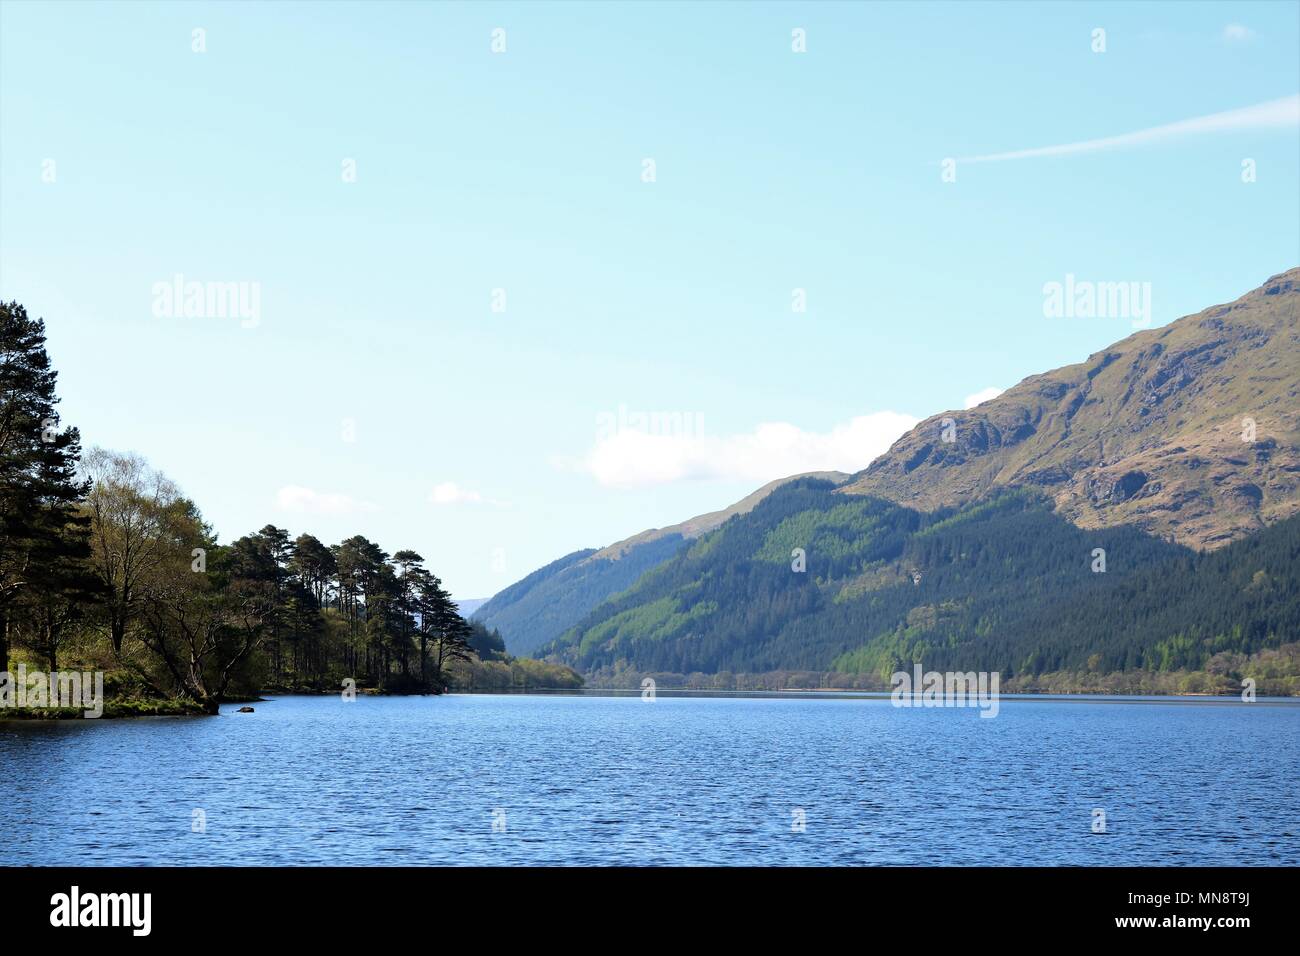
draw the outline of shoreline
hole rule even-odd
[[[1300,707],[1300,697],[1259,696],[1253,701],[1243,701],[1239,697],[1207,694],[1131,695],[1076,693],[1014,693],[998,695],[1001,703],[1148,704],[1170,706],[1239,707],[1260,705],[1270,707]],[[120,720],[136,718],[211,717],[228,715],[232,712],[213,714],[186,700],[145,701],[106,701],[101,717],[86,717],[82,708],[60,707],[0,709],[0,725],[11,722],[62,722],[76,720]],[[687,699],[712,699],[889,701],[893,695],[886,691],[856,691],[791,688],[779,690],[749,690],[741,691],[682,689],[656,689],[656,697]],[[642,697],[640,689],[598,688],[527,688],[523,689],[462,689],[436,694],[410,694],[359,692],[359,696],[394,698],[402,697],[479,696],[597,697],[620,698]],[[334,692],[291,691],[268,696],[223,700],[222,706],[275,703],[279,698],[332,696]],[[952,709],[938,704],[935,709]]]
[[[103,713],[97,717],[86,717],[85,712],[86,708],[63,706],[0,708],[0,723],[24,721],[115,720],[143,717],[194,717],[211,715],[194,702],[182,699],[155,700],[151,699],[130,699],[126,700],[104,700]]]

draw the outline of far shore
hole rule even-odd
[[[1068,693],[1046,692],[1001,693],[998,698],[1004,702],[1152,703],[1200,705],[1247,705],[1255,703],[1270,703],[1276,705],[1300,705],[1300,697],[1293,696],[1279,697],[1259,696],[1253,701],[1246,701],[1235,695],[1193,694],[1108,694],[1085,692]],[[890,700],[892,692],[819,688],[787,688],[776,690],[728,690],[672,688],[656,688],[655,697],[785,699],[811,698],[857,700]],[[516,691],[496,690],[471,691],[461,690],[449,692],[449,696],[468,695],[576,696],[639,697],[645,695],[641,689],[588,687],[579,689],[549,689],[534,688]]]

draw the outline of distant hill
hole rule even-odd
[[[474,619],[501,633],[510,654],[528,655],[560,635],[606,599],[629,587],[644,573],[672,558],[686,543],[724,524],[730,517],[747,513],[779,486],[805,476],[796,476],[771,482],[726,509],[700,515],[672,526],[645,531],[599,550],[590,549],[573,552],[532,573],[491,598],[474,612]],[[836,484],[849,476],[838,472],[818,472],[807,475]]]
[[[943,412],[920,423],[843,487],[845,495],[870,494],[923,510],[966,503],[1007,487],[1035,488],[1048,495],[1060,513],[1082,528],[1101,528],[1127,525],[1201,549],[1218,547],[1300,511],[1300,269],[1289,270],[1229,304],[1214,306],[1158,329],[1136,333],[1080,363],[1030,377],[998,397],[972,409]],[[953,442],[944,441],[945,420],[951,421]]]

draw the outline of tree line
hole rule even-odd
[[[212,713],[223,698],[266,690],[338,690],[344,678],[386,692],[440,692],[448,686],[453,669],[481,661],[506,660],[500,635],[465,620],[435,574],[413,549],[389,553],[359,534],[333,545],[271,525],[221,545],[194,502],[140,456],[95,449],[83,453],[78,429],[64,426],[57,413],[56,375],[46,350],[44,323],[12,301],[0,304],[0,670],[9,671],[11,650],[21,649],[54,671],[67,654],[110,666],[120,690],[150,696],[187,698]]]

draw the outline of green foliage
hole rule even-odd
[[[481,622],[472,619],[469,623],[471,630],[468,639],[469,646],[481,661],[498,660],[505,660],[507,656],[504,641],[498,630],[489,628]]]
[[[450,687],[457,690],[478,691],[571,690],[584,686],[584,679],[568,667],[528,658],[508,658],[504,660],[474,660],[458,663],[449,672]]]

